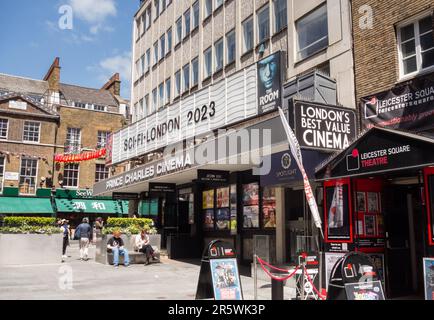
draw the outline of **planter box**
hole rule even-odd
[[[50,235],[28,234],[0,234],[0,266],[13,265],[51,264],[61,262],[63,235],[61,234]]]
[[[95,261],[99,263],[106,264],[112,264],[112,256],[107,251],[107,244],[108,240],[113,236],[111,235],[97,235],[96,242]],[[137,263],[142,263],[142,257],[144,260],[144,255],[141,253],[134,257],[134,253],[135,235],[131,236],[122,235],[121,237],[124,242],[124,246],[128,251],[130,255],[130,259],[132,264],[134,264],[137,257]],[[158,235],[149,235],[150,245],[155,248],[159,251],[161,250],[161,235],[157,234]],[[123,263],[123,259],[121,255],[120,259],[120,263]]]

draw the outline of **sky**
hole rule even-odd
[[[140,0],[0,0],[0,73],[8,74],[42,80],[56,56],[60,58],[61,72],[61,82],[94,88],[101,88],[115,72],[120,72],[122,82],[121,95],[125,98],[130,98],[130,79],[133,17],[139,6]]]

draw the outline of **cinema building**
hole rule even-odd
[[[423,273],[424,258],[434,257],[433,221],[434,185],[434,81],[434,50],[432,14],[433,1],[353,1],[354,50],[357,97],[359,107],[361,134],[343,151],[336,153],[316,168],[316,179],[323,182],[325,239],[325,266],[328,272],[336,259],[349,250],[358,250],[369,254],[375,259],[383,280],[387,297],[423,297],[424,282],[433,285]],[[374,28],[361,29],[359,25],[360,14],[358,10],[363,4],[375,8],[375,17],[382,17],[382,23],[374,22]],[[390,7],[404,7],[405,10],[390,11]],[[369,45],[375,42],[383,45],[373,47]]]
[[[109,162],[113,165],[128,164],[128,171],[94,184],[94,195],[129,199],[129,214],[154,218],[170,258],[201,257],[201,251],[210,240],[220,238],[233,243],[242,262],[252,262],[255,236],[263,236],[262,241],[268,246],[262,255],[271,262],[284,263],[297,260],[298,244],[307,239],[314,244],[316,235],[305,200],[301,175],[289,150],[281,120],[276,107],[283,106],[302,143],[304,164],[311,178],[314,189],[322,184],[314,182],[314,168],[330,156],[330,152],[344,149],[356,135],[354,82],[349,1],[280,1],[276,0],[246,1],[189,1],[142,1],[134,20],[132,102],[133,124],[112,134]]]

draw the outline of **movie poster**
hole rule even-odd
[[[365,193],[363,192],[357,192],[356,196],[357,200],[356,202],[357,206],[357,211],[360,212],[366,212],[366,202]]]
[[[189,196],[189,209],[188,213],[189,219],[189,224],[194,224],[194,195],[192,192]]]
[[[264,217],[263,218],[264,228],[275,228],[276,226],[276,205],[275,188],[274,188],[266,187],[268,188],[264,188],[263,195],[263,213]]]
[[[203,209],[213,209],[214,207],[214,190],[210,190],[206,191],[203,191]]]
[[[207,209],[209,210],[204,210],[204,229],[214,229],[214,210],[212,209]]]
[[[215,301],[216,300],[241,300],[243,299],[240,280],[237,263],[237,259],[211,259],[210,263]]]
[[[230,229],[230,215],[229,208],[218,208],[216,211],[216,224],[217,230],[226,230]]]
[[[281,92],[282,88],[281,79],[281,65],[280,52],[277,52],[261,60],[257,63],[258,75],[258,108],[259,106],[258,114],[262,114],[276,109],[281,106],[282,102]]]
[[[230,203],[229,194],[230,190],[228,186],[227,188],[221,188],[216,190],[217,194],[217,208],[225,208],[229,207],[229,201]]]
[[[245,206],[249,206],[258,205],[259,203],[259,184],[257,183],[251,183],[253,184],[249,184],[243,185],[243,203]]]
[[[376,229],[375,231],[376,223],[376,217],[372,215],[365,215],[364,218],[364,225],[365,229],[364,232],[365,236],[375,236],[376,234]]]
[[[424,258],[423,260],[424,274],[424,280],[425,296],[425,300],[434,300],[434,258]]]
[[[369,191],[367,195],[368,197],[368,212],[376,213],[379,212],[379,204],[378,193],[370,192]]]
[[[259,228],[259,207],[257,206],[245,206],[243,212],[243,228],[247,229],[254,228]]]
[[[338,261],[338,260],[344,256],[345,256],[345,253],[325,253],[325,262],[326,282],[326,288],[328,288],[328,286],[332,270],[334,266]]]

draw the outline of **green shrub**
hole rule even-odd
[[[153,219],[135,218],[108,218],[106,226],[103,230],[103,234],[111,234],[115,231],[120,231],[122,234],[131,235],[137,234],[143,229],[147,230],[149,234],[156,234],[157,230],[155,229]]]
[[[15,234],[56,234],[62,232],[60,228],[56,224],[56,219],[54,218],[23,217],[5,217],[3,221],[3,227],[0,228],[0,233]]]

